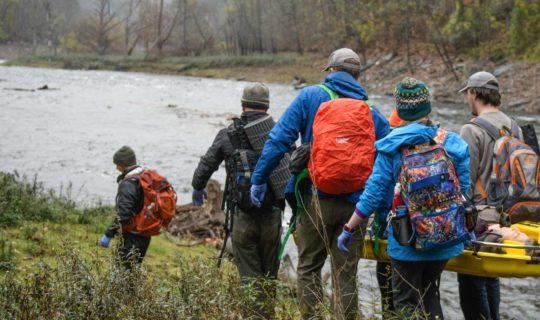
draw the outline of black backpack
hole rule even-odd
[[[227,160],[228,174],[228,190],[226,190],[230,205],[246,213],[251,213],[255,210],[260,210],[252,204],[250,199],[251,179],[252,174],[255,169],[260,154],[253,150],[245,133],[243,128],[244,124],[241,119],[235,118],[232,125],[228,130],[227,133],[234,150]],[[260,208],[262,209],[272,205],[271,200],[271,190],[268,190]]]

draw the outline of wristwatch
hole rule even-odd
[[[354,233],[356,230],[356,228],[351,229],[346,223],[343,227],[343,231],[344,230],[350,233]]]

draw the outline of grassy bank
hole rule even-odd
[[[171,74],[228,79],[238,79],[254,81],[289,83],[296,76],[302,75],[309,82],[319,82],[323,74],[319,71],[325,60],[306,56],[302,57],[291,54],[267,55],[233,56],[175,57],[169,57],[161,59],[144,59],[144,56],[101,56],[89,54],[61,54],[59,55],[24,57],[8,61],[3,65],[12,66],[21,66],[86,70],[99,70],[130,71],[163,74]]]
[[[67,196],[45,190],[37,181],[25,179],[13,174],[0,173],[0,319],[179,319],[240,319],[254,298],[253,286],[240,284],[235,267],[228,260],[220,270],[215,267],[216,248],[200,245],[191,247],[166,234],[153,238],[142,268],[132,273],[127,273],[115,263],[114,245],[118,240],[108,249],[98,247],[97,242],[114,215],[113,207],[104,206],[82,209],[77,207]],[[292,291],[286,286],[278,284],[278,297],[272,302],[280,319],[290,319],[298,317]]]

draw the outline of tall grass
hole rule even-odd
[[[178,271],[176,275],[162,279],[154,277],[143,268],[126,271],[111,258],[108,268],[99,263],[85,261],[74,248],[66,247],[63,253],[58,256],[57,265],[52,267],[42,264],[38,270],[26,275],[21,279],[12,272],[7,272],[0,282],[0,319],[177,319],[237,319],[248,318],[253,312],[249,306],[253,304],[255,294],[252,286],[241,283],[235,272],[227,268],[217,269],[214,263],[203,257],[191,258],[178,257]],[[278,286],[279,294],[272,307],[279,312],[279,319],[295,319],[296,312],[290,290],[283,286]]]

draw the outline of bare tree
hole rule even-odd
[[[84,18],[81,23],[79,30],[79,37],[81,42],[91,48],[91,50],[101,55],[106,53],[115,38],[112,33],[117,27],[121,25],[122,20],[117,18],[115,13],[111,11],[110,4],[111,0],[94,0],[94,8],[91,15]]]
[[[147,54],[147,58],[150,52],[156,47],[158,52],[157,53],[158,57],[162,56],[164,46],[170,38],[176,25],[181,12],[181,7],[182,1],[178,0],[176,2],[172,18],[164,14],[165,5],[164,0],[159,0],[159,4],[157,13],[156,34],[155,40]]]
[[[147,26],[142,26],[138,19],[134,19],[133,17],[136,12],[139,8],[141,4],[142,0],[129,0],[127,7],[126,15],[124,21],[124,49],[127,56],[131,55],[136,46],[140,39],[140,35],[139,28]],[[134,39],[131,38],[134,36]]]

